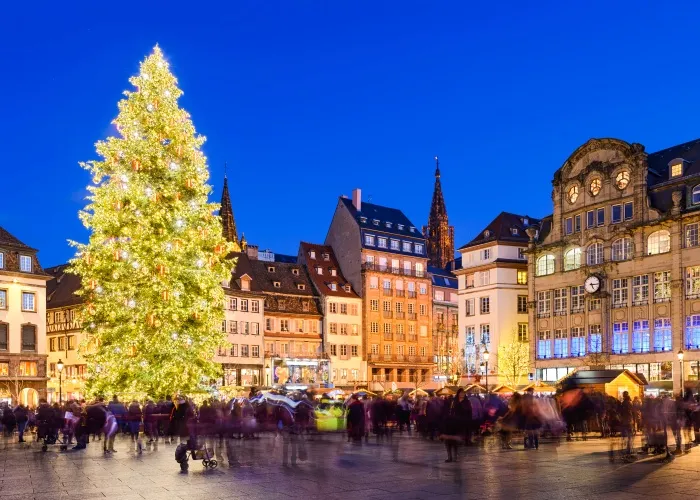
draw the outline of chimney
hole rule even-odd
[[[251,260],[258,260],[258,246],[256,245],[248,245],[246,249],[246,252],[248,256]]]
[[[361,213],[361,189],[357,188],[352,191],[352,201],[353,205],[359,213],[360,211]]]

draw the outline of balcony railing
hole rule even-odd
[[[417,318],[417,314],[415,313],[407,313],[407,319],[410,320],[415,321]]]
[[[401,333],[397,333],[395,336],[395,340],[397,341],[401,341],[402,342],[406,340],[405,334]]]
[[[567,311],[565,310],[555,310],[553,314],[555,316],[565,316],[567,313]]]
[[[392,334],[390,333],[384,333],[383,336],[384,340],[387,341],[391,341],[392,339]]]
[[[391,311],[382,311],[382,314],[383,318],[387,319],[391,319],[393,315]]]
[[[648,305],[648,300],[646,299],[642,300],[637,300],[632,302],[633,306],[643,306]]]
[[[407,293],[408,298],[415,298],[416,296],[416,292],[414,291],[410,291],[410,289]]]
[[[417,342],[417,334],[409,334],[408,337],[408,341],[411,342]]]
[[[405,319],[405,313],[403,311],[399,311],[395,313],[396,320],[397,319]]]
[[[392,296],[392,289],[390,288],[383,288],[383,295],[386,296]]]
[[[627,306],[627,302],[614,302],[612,305],[613,310],[614,309],[619,308],[626,308]]]
[[[661,298],[656,298],[654,299],[654,303],[657,303],[670,302],[671,298],[669,297],[659,297]]]
[[[571,312],[571,314],[581,313],[585,312],[585,307],[581,306],[582,307],[572,307]]]
[[[405,290],[401,289],[396,289],[395,292],[395,296],[398,297],[404,297],[405,295]]]
[[[540,312],[542,313],[537,313],[537,318],[548,318],[550,317],[550,313],[548,312]]]
[[[363,270],[375,271],[414,277],[422,278],[426,276],[426,271],[417,271],[412,269],[391,267],[391,266],[384,264],[384,265],[376,263],[370,262],[365,262],[362,266]]]

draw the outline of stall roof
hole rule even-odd
[[[627,370],[619,370],[580,370],[562,380],[562,384],[568,387],[572,387],[584,385],[607,384],[617,379],[620,375],[625,374],[640,385],[647,385],[646,380],[638,375]]]

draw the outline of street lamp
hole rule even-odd
[[[62,401],[62,373],[64,366],[63,362],[59,359],[56,366],[57,369],[59,374],[59,405]]]
[[[488,361],[490,353],[489,354],[488,349],[485,349],[483,353],[483,357],[485,361],[486,377],[486,385],[487,393],[489,393],[488,374]]]
[[[680,387],[681,398],[684,394],[684,382],[683,363],[684,353],[682,349],[680,349],[677,354],[678,360],[679,360],[680,370],[680,382],[681,388]]]

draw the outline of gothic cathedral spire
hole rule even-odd
[[[441,187],[441,177],[438,156],[434,157],[436,163],[434,192],[429,216],[428,225],[423,227],[427,240],[427,247],[429,264],[436,267],[445,268],[450,261],[454,260],[454,227],[449,225],[446,207]]]
[[[235,250],[240,252],[240,243],[238,239],[236,226],[233,214],[229,191],[227,177],[225,173],[222,195],[220,212],[223,234],[226,240],[235,244],[237,248]]]

